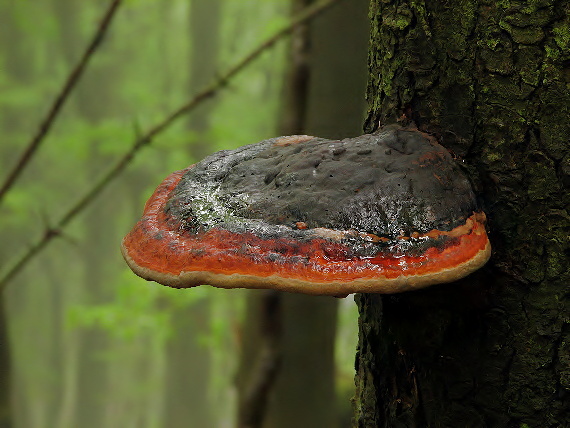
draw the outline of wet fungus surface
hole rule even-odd
[[[338,141],[306,136],[294,136],[275,138],[231,150],[217,152],[185,170],[175,172],[165,179],[146,204],[143,217],[123,240],[122,252],[130,267],[141,277],[175,287],[189,287],[205,284],[221,287],[270,288],[313,294],[345,295],[356,292],[394,293],[458,279],[481,267],[490,256],[490,247],[484,227],[485,215],[477,209],[470,183],[445,149],[431,137],[416,130],[390,126],[375,133]]]

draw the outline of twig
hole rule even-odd
[[[69,97],[75,86],[80,79],[91,58],[101,43],[122,0],[113,0],[109,6],[96,32],[76,66],[69,75],[60,92],[57,96],[45,119],[41,123],[37,132],[24,151],[12,170],[8,175],[0,190],[0,203],[12,187],[31,159],[47,135],[55,121],[60,111]]]
[[[281,30],[261,44],[222,75],[212,84],[197,94],[188,102],[173,112],[144,135],[136,139],[128,151],[92,188],[69,209],[54,226],[45,230],[42,237],[0,278],[0,293],[5,288],[10,280],[23,269],[26,264],[42,250],[55,237],[61,235],[62,230],[87,206],[98,196],[101,191],[125,169],[140,150],[147,145],[159,134],[184,114],[192,110],[206,99],[212,97],[225,87],[227,82],[283,37],[291,32],[296,26],[313,18],[340,0],[324,0],[306,9]]]

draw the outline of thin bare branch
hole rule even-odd
[[[0,188],[0,204],[15,183],[42,143],[49,132],[57,117],[62,108],[80,79],[90,60],[100,45],[111,23],[122,0],[112,0],[100,23],[98,28],[91,41],[76,65],[67,78],[61,90],[54,101],[46,117],[41,123],[37,132],[28,145]]]
[[[6,287],[10,280],[14,278],[27,264],[32,259],[54,238],[61,235],[63,229],[80,213],[126,168],[141,149],[151,143],[154,138],[170,126],[174,121],[195,108],[205,100],[212,97],[224,88],[231,79],[282,38],[290,33],[296,26],[313,18],[341,0],[323,0],[313,6],[307,8],[295,18],[285,27],[266,40],[244,57],[206,88],[194,96],[191,100],[174,111],[145,134],[135,139],[131,147],[101,179],[62,216],[54,226],[46,229],[40,239],[30,247],[26,253],[0,278],[0,292]]]

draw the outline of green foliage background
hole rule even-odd
[[[286,47],[282,42],[231,82],[217,95],[206,133],[196,133],[183,118],[141,152],[126,171],[82,215],[8,286],[5,297],[9,326],[16,427],[87,427],[81,399],[84,388],[102,398],[105,427],[162,427],[166,343],[179,334],[169,314],[176,308],[210,304],[209,326],[202,336],[194,338],[211,353],[211,382],[206,393],[215,407],[219,427],[231,426],[234,409],[233,379],[239,348],[239,324],[243,314],[242,293],[202,287],[190,290],[174,290],[139,279],[125,266],[119,251],[120,240],[136,221],[148,196],[166,175],[198,160],[192,157],[192,146],[205,139],[211,152],[255,142],[275,135]],[[0,272],[9,266],[129,148],[134,138],[190,98],[190,50],[188,20],[190,0],[129,0],[122,6],[104,42],[45,143],[0,208]],[[1,181],[34,133],[97,25],[107,1],[42,0],[32,1],[7,0],[0,4],[0,169]],[[219,63],[221,72],[288,21],[288,0],[225,0],[222,6]],[[339,373],[351,378],[355,332],[346,326],[355,326],[354,305],[342,305]],[[91,379],[83,373],[85,355],[104,366],[105,379]]]

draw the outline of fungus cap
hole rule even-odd
[[[470,184],[449,153],[430,136],[415,129],[388,126],[374,133],[340,141],[306,136],[279,137],[231,150],[220,151],[181,171],[174,172],[163,181],[146,204],[142,218],[123,240],[122,251],[127,263],[138,276],[173,287],[182,288],[206,284],[226,288],[270,288],[309,294],[343,296],[357,292],[395,293],[453,281],[465,276],[482,266],[490,257],[490,246],[485,229],[485,214],[478,210]]]

